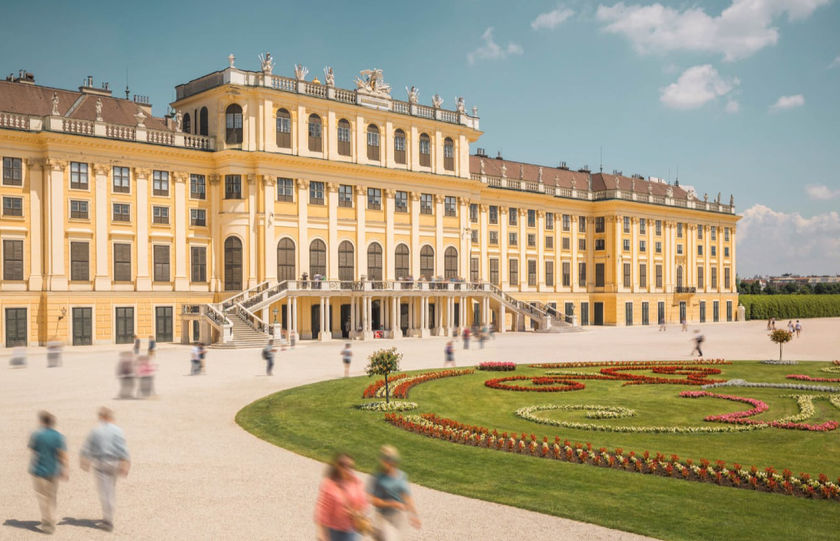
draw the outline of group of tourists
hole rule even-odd
[[[802,330],[802,325],[798,319],[794,324],[793,320],[789,320],[787,324],[787,330],[791,335],[795,335],[798,339]],[[767,321],[767,331],[772,331],[777,330],[776,323],[776,318],[772,317]]]
[[[480,349],[483,349],[486,341],[490,338],[495,338],[493,327],[485,325],[480,327],[476,326],[471,329],[470,327],[465,327],[461,335],[463,342],[463,349],[468,350],[471,338],[475,336],[479,343]]]
[[[109,408],[101,407],[98,413],[99,423],[89,434],[80,451],[80,468],[86,472],[92,469],[94,473],[104,519],[98,524],[102,530],[113,531],[114,524],[116,479],[120,476],[124,477],[128,474],[130,463],[123,431],[113,423],[113,413]],[[57,495],[59,480],[69,481],[69,461],[65,438],[55,429],[56,419],[50,412],[42,411],[38,413],[39,427],[31,436],[28,447],[33,452],[29,470],[33,478],[33,483],[41,514],[40,531],[47,534],[54,533],[56,526]]]
[[[135,335],[132,351],[120,353],[116,371],[116,375],[120,383],[118,397],[122,399],[139,398],[148,398],[154,395],[154,378],[158,367],[154,361],[156,354],[156,340],[150,335],[148,343],[146,355],[141,354],[141,340]]]

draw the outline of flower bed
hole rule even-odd
[[[798,361],[792,360],[785,361],[783,360],[764,360],[760,361],[761,364],[770,365],[794,365],[798,364]]]
[[[807,375],[795,374],[787,375],[786,376],[787,379],[791,379],[803,381],[820,382],[840,382],[840,378],[830,378],[812,377]]]
[[[363,392],[362,398],[367,398],[384,397],[385,387],[385,379],[381,379],[367,386]],[[409,376],[406,372],[399,374],[395,374],[389,377],[389,384]]]
[[[487,371],[512,371],[516,370],[516,364],[512,362],[483,362],[478,365],[478,370]]]
[[[579,390],[585,388],[584,384],[572,381],[567,381],[555,376],[510,376],[512,377],[496,378],[485,381],[485,386],[496,389],[516,391],[549,392],[558,392]],[[537,386],[533,387],[518,385],[514,385],[505,383],[511,381],[520,381],[523,380],[529,380]],[[557,383],[562,381],[563,385],[550,385],[550,383]]]
[[[708,384],[702,386],[703,389],[710,389],[722,387],[737,387],[760,388],[775,388],[789,390],[797,390],[812,391],[836,393],[840,392],[840,387],[809,385],[803,384],[783,383],[751,382],[741,379],[732,379],[727,381]]]
[[[817,425],[793,421],[810,418],[814,412],[812,401],[813,397],[797,397],[801,410],[800,414],[779,420],[769,421],[762,421],[748,418],[766,411],[768,407],[766,403],[760,400],[730,395],[724,395],[700,391],[682,391],[679,396],[690,398],[710,397],[742,402],[752,405],[753,409],[725,414],[706,416],[704,420],[736,424],[760,426],[767,426],[784,429],[791,429],[813,431],[828,431],[835,430],[840,424],[832,420]]]
[[[460,376],[474,373],[474,369],[462,369],[460,370],[447,370],[425,373],[401,382],[394,388],[392,396],[396,398],[406,398],[409,390],[415,386],[426,382],[442,378]]]
[[[647,367],[677,364],[684,365],[726,365],[732,363],[723,359],[710,359],[708,360],[680,361],[582,361],[551,363],[541,363],[528,365],[532,368],[543,368],[547,369],[562,368],[601,367],[638,367],[647,366]]]
[[[361,404],[358,408],[368,411],[383,412],[406,411],[417,409],[418,405],[414,402],[402,401],[394,401],[390,402],[372,402]]]

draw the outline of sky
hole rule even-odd
[[[422,103],[430,104],[436,92],[453,109],[456,96],[464,96],[468,110],[476,105],[484,134],[475,146],[510,159],[550,165],[560,164],[662,177],[727,201],[732,193],[739,216],[737,256],[738,274],[840,274],[840,0],[595,1],[460,0],[413,2],[309,2],[259,1],[235,4],[213,0],[168,2],[147,0],[134,10],[118,2],[12,2],[3,9],[7,23],[0,34],[0,74],[30,70],[40,85],[77,88],[87,74],[109,83],[118,96],[128,83],[132,94],[149,95],[156,115],[163,115],[174,98],[174,86],[227,66],[227,55],[234,53],[238,68],[259,70],[258,54],[269,50],[276,61],[274,73],[293,76],[293,64],[302,63],[323,80],[323,66],[334,66],[337,87],[351,88],[359,70],[380,67],[396,98],[405,99],[404,86],[417,85]]]

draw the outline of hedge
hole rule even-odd
[[[840,317],[840,295],[793,295],[739,295],[739,303],[745,307],[747,320],[754,319],[761,319],[766,320],[774,316],[777,320],[820,317]]]

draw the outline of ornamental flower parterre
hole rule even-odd
[[[516,364],[512,362],[483,362],[478,365],[478,370],[489,371],[512,371],[516,370]]]
[[[748,418],[766,411],[768,407],[766,403],[760,400],[749,398],[711,393],[704,391],[682,391],[679,396],[690,398],[710,397],[742,402],[752,405],[753,409],[723,414],[706,416],[704,420],[728,423],[761,426],[767,426],[784,429],[790,429],[814,431],[828,431],[835,430],[840,424],[832,420],[817,425],[797,422],[789,418],[771,421],[762,421]],[[793,417],[800,418],[809,418],[814,411],[811,401],[812,397],[806,397],[799,401],[801,409],[801,414]],[[803,417],[807,411],[807,417]],[[804,402],[808,403],[803,407]]]

